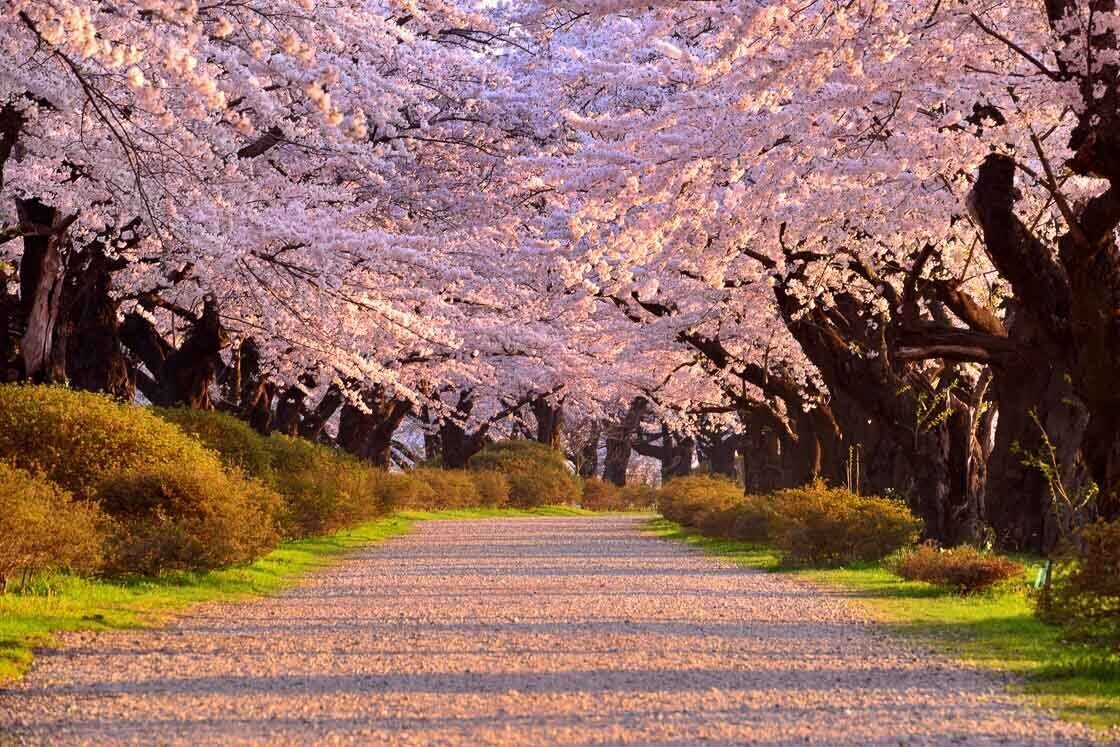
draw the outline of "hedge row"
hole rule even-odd
[[[371,467],[335,449],[298,438],[260,435],[236,418],[221,413],[124,405],[104,396],[57,387],[0,385],[0,589],[18,575],[46,569],[66,569],[81,573],[110,575],[155,574],[169,570],[202,570],[249,562],[275,547],[281,538],[298,538],[332,532],[401,508],[433,509],[507,505],[530,506],[578,501],[581,487],[557,453],[536,443],[514,442],[494,445],[475,457],[467,471],[420,469],[405,473],[390,473]]]
[[[666,518],[714,537],[772,544],[782,552],[784,562],[795,565],[829,566],[859,561],[878,560],[916,542],[922,523],[901,503],[883,498],[857,495],[849,491],[817,483],[799,488],[782,490],[769,495],[744,495],[735,483],[720,477],[699,475],[669,480],[657,493],[658,508]]]
[[[657,489],[652,486],[641,484],[631,484],[621,487],[597,478],[588,478],[583,481],[581,505],[584,509],[599,511],[627,511],[653,508],[656,504]]]
[[[786,564],[824,566],[889,558],[888,567],[901,578],[937,584],[967,595],[1010,581],[1021,581],[1026,573],[1024,565],[1001,555],[967,546],[943,549],[929,543],[914,547],[922,524],[902,503],[881,498],[861,496],[819,483],[764,495],[743,495],[738,485],[721,478],[701,475],[672,480],[657,491],[657,505],[664,517],[712,537],[770,544],[780,550]],[[1120,648],[1120,521],[1099,521],[1081,528],[1065,539],[1053,557],[1050,581],[1037,596],[1039,614],[1044,620],[1065,626],[1073,636]]]

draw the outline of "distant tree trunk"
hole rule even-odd
[[[348,401],[343,404],[339,422],[338,443],[345,451],[378,467],[388,468],[390,464],[392,437],[411,408],[411,402],[391,398],[382,387],[372,387],[361,392],[362,408]]]
[[[305,374],[300,377],[299,383],[288,386],[284,388],[277,399],[275,420],[273,426],[274,432],[289,436],[297,436],[306,411],[307,390],[316,386],[315,379]]]
[[[441,424],[439,432],[439,440],[441,451],[441,466],[446,469],[461,469],[465,468],[470,457],[467,434],[460,424],[447,418]]]
[[[122,350],[116,303],[111,296],[112,273],[123,268],[126,263],[120,260],[112,261],[106,257],[103,242],[94,241],[72,256],[63,291],[62,333],[60,337],[64,344],[66,375],[71,386],[83,390],[104,392],[124,401],[131,401],[135,393],[135,386]]]
[[[626,413],[620,422],[608,424],[606,428],[606,453],[604,463],[604,480],[608,481],[620,486],[625,485],[628,467],[632,449],[632,439],[648,407],[648,400],[639,396],[632,401]]]
[[[214,297],[206,296],[203,311],[188,333],[184,343],[167,358],[160,384],[163,395],[161,404],[182,405],[196,409],[213,409],[210,390],[214,384],[221,361],[221,352],[229,343],[220,319],[218,304]]]
[[[222,368],[221,351],[229,342],[221,323],[217,303],[213,297],[206,296],[202,314],[196,317],[191,315],[191,327],[182,345],[176,350],[160,335],[151,322],[136,312],[127,315],[121,329],[121,337],[130,351],[140,359],[152,376],[136,371],[136,384],[153,404],[165,406],[185,406],[197,409],[214,409],[209,389],[216,383],[218,369]]]
[[[466,468],[471,457],[481,451],[486,444],[490,422],[483,423],[474,432],[468,432],[465,425],[468,421],[475,403],[470,391],[462,391],[459,396],[456,406],[457,418],[445,418],[441,423],[439,432],[442,466],[448,469],[461,469]]]
[[[662,464],[662,482],[675,477],[682,477],[691,475],[695,453],[695,440],[690,436],[682,436],[674,434],[663,423],[662,430],[664,457]]]
[[[563,399],[558,399],[553,402],[546,397],[542,396],[535,399],[529,404],[537,422],[536,435],[536,440],[556,450],[560,450],[563,419]]]
[[[314,410],[305,415],[300,426],[299,435],[307,439],[315,441],[325,441],[324,431],[327,424],[342,405],[345,398],[338,383],[332,382],[317,404]]]
[[[18,326],[21,315],[18,295],[7,292],[7,287],[10,279],[4,267],[0,264],[0,383],[7,383],[16,381],[22,376],[22,363],[19,359],[18,340],[18,334],[13,334],[14,328]]]
[[[273,426],[273,403],[276,387],[262,372],[262,361],[259,345],[253,337],[246,337],[240,345],[238,352],[240,375],[239,417],[245,420],[258,432],[265,435],[271,433]]]
[[[719,432],[708,434],[702,437],[698,446],[703,460],[707,462],[710,470],[713,474],[720,475],[735,479],[737,475],[736,453],[739,445],[739,435],[735,433],[727,433]]]
[[[65,272],[62,250],[66,237],[58,211],[36,200],[17,200],[17,212],[20,223],[53,229],[48,235],[28,235],[23,237],[23,251],[20,263],[20,283],[24,322],[24,330],[20,343],[24,376],[31,381],[44,382],[64,381],[65,377],[64,360],[54,354],[56,329],[60,311]]]
[[[13,102],[6,102],[0,109],[0,190],[4,184],[4,170],[7,162],[13,152],[26,121],[23,111],[15,106]]]
[[[442,445],[439,426],[429,407],[425,406],[421,412],[421,420],[425,426],[423,434],[424,440],[424,450],[425,460],[430,462],[442,459]]]
[[[777,430],[759,418],[751,418],[744,424],[747,428],[743,448],[744,482],[745,493],[765,493],[783,486],[782,440]]]
[[[591,423],[591,430],[586,441],[580,447],[578,455],[578,472],[581,477],[588,478],[595,477],[598,471],[599,444],[601,435],[601,427],[598,421]]]

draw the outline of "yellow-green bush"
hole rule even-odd
[[[57,485],[0,461],[0,594],[6,589],[10,580],[20,574],[44,570],[69,570],[85,573],[99,571],[102,561],[102,548],[107,519],[97,505],[91,502],[73,500],[69,494]]]
[[[275,434],[263,440],[271,454],[272,484],[285,500],[280,522],[287,537],[303,537],[335,531],[381,514],[387,510],[386,497],[381,487],[383,473],[340,451],[300,438]]]
[[[491,444],[470,459],[469,466],[470,470],[495,471],[504,474],[509,483],[509,504],[519,507],[533,507],[545,505],[575,503],[580,499],[581,486],[579,478],[572,473],[561,453],[542,444],[526,440],[514,439]]]
[[[592,477],[584,480],[580,507],[591,510],[618,510],[622,501],[620,488],[611,482]]]
[[[225,470],[217,454],[204,447],[200,440],[155,414],[151,409],[122,404],[102,395],[56,387],[0,386],[0,456],[19,467],[40,473],[74,495],[75,499],[96,502],[111,518],[106,567],[113,573],[149,573],[165,568],[207,568],[249,560],[271,548],[276,539],[274,514],[279,498],[266,487]]]
[[[604,511],[622,511],[640,509],[648,509],[655,505],[657,498],[657,490],[652,486],[639,483],[619,487],[610,482],[593,477],[584,479],[581,507],[591,510]]]
[[[778,491],[774,496],[774,515],[771,522],[770,540],[783,552],[785,562],[818,566],[836,565],[850,562],[879,560],[916,541],[921,529],[921,521],[901,502],[873,496],[861,496],[841,488],[831,488],[820,482],[802,487]]]
[[[267,439],[241,420],[227,413],[186,408],[151,408],[154,413],[177,426],[185,432],[198,438],[205,447],[217,453],[227,467],[235,468],[248,475],[271,483],[273,476],[273,453],[269,448]]]
[[[488,506],[503,506],[509,501],[510,493],[509,482],[503,474],[497,471],[479,470],[467,471],[476,487],[481,505]]]
[[[742,489],[734,482],[724,477],[705,474],[699,474],[675,478],[665,483],[657,492],[657,508],[668,519],[687,527],[700,528],[706,516],[711,513],[723,511],[733,506],[743,498]]]
[[[1039,598],[1039,613],[1045,619],[1065,625],[1079,638],[1098,639],[1115,647],[1120,647],[1120,521],[1107,522],[1101,520],[1081,528],[1063,542],[1053,561],[1050,586]]]
[[[382,473],[379,477],[376,488],[376,492],[380,505],[394,509],[417,508],[427,508],[435,505],[435,494],[431,487],[426,483],[415,478],[410,471],[402,473]]]
[[[303,537],[334,531],[385,512],[386,508],[378,499],[378,486],[382,472],[337,449],[305,439],[281,435],[263,436],[242,421],[225,413],[177,408],[160,408],[157,413],[200,439],[206,447],[218,453],[226,465],[261,479],[281,493],[285,500],[284,510],[280,513],[284,534],[290,537]]]
[[[657,487],[644,483],[629,483],[620,489],[620,499],[628,509],[650,509],[655,507],[657,503]]]
[[[274,547],[278,539],[275,517],[280,507],[280,498],[272,489],[257,481],[225,473],[216,461],[207,469],[184,470],[177,466],[160,466],[132,469],[109,478],[98,488],[102,508],[114,519],[115,530],[108,543],[107,566],[111,572],[153,575],[166,570],[204,570],[250,562]]]
[[[447,470],[431,468],[418,468],[407,474],[428,487],[426,494],[427,501],[426,505],[413,506],[417,508],[462,508],[480,505],[481,495],[475,482],[466,470]]]
[[[44,476],[72,493],[78,499],[96,498],[99,485],[107,478],[135,468],[174,467],[188,472],[198,468],[205,470],[218,461],[200,442],[146,408],[121,404],[104,395],[75,391],[55,386],[1,385],[0,390],[0,459],[5,459],[15,466]]]
[[[775,512],[772,499],[766,496],[754,495],[746,495],[724,508],[706,512],[699,519],[701,532],[710,536],[748,542],[763,542],[769,539]]]

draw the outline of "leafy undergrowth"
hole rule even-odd
[[[664,519],[653,519],[647,527],[662,538],[681,542],[744,566],[770,572],[788,573],[830,587],[848,592],[894,632],[914,637],[947,653],[981,667],[1021,675],[1023,691],[1042,706],[1055,710],[1062,718],[1120,732],[1120,657],[1103,649],[1069,642],[1061,628],[1037,620],[1026,592],[1027,579],[973,596],[961,596],[946,588],[901,579],[879,563],[825,570],[782,567],[777,552],[763,545],[708,538]],[[1028,565],[1028,577],[1033,578],[1038,566],[1028,558],[1018,558]]]
[[[62,574],[44,575],[33,579],[25,590],[0,596],[0,683],[19,677],[30,666],[35,648],[50,645],[52,634],[60,631],[117,629],[158,625],[190,605],[203,602],[231,600],[272,594],[291,586],[309,571],[331,565],[349,551],[405,533],[415,521],[435,519],[464,519],[503,516],[547,516],[590,515],[594,512],[563,506],[548,506],[532,509],[475,508],[438,511],[405,511],[327,536],[283,542],[280,547],[247,566],[200,573],[192,572],[169,573],[155,578],[107,581]]]

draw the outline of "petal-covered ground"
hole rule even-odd
[[[281,596],[250,602],[204,606],[164,629],[64,636],[61,649],[41,653],[28,678],[0,694],[0,736],[31,744],[519,744],[911,744],[1067,744],[1088,742],[1090,732],[1030,710],[1008,695],[998,678],[932,655],[876,630],[848,600],[790,578],[737,568],[641,533],[641,517],[580,517],[421,522],[411,534],[365,550]]]

